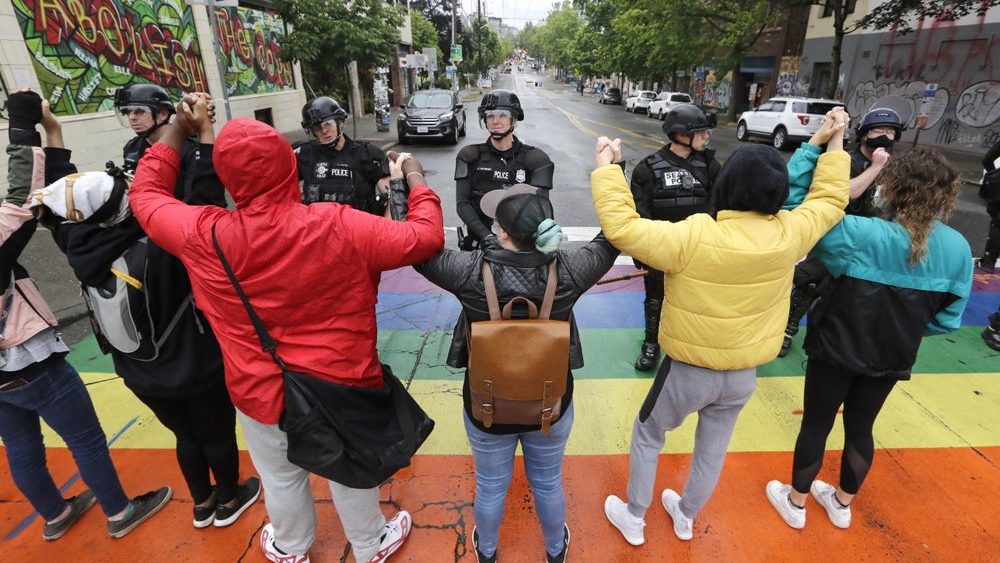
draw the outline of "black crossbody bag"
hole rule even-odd
[[[220,247],[213,226],[212,235],[214,248],[229,278],[246,309],[264,351],[268,353],[282,372],[284,387],[285,408],[278,426],[288,435],[287,457],[290,462],[310,472],[351,488],[367,489],[379,486],[401,469],[410,465],[411,458],[433,430],[435,422],[428,417],[387,365],[382,364],[384,386],[376,389],[345,386],[289,370],[277,352],[277,344],[271,337],[250,303]]]

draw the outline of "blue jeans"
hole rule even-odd
[[[541,524],[547,553],[554,556],[562,552],[563,546],[566,505],[562,482],[562,465],[565,448],[573,423],[573,403],[551,428],[547,436],[538,431],[505,435],[489,434],[475,427],[465,413],[464,422],[472,451],[476,476],[474,511],[480,551],[488,557],[497,551],[499,529],[503,514],[507,492],[513,475],[515,453],[519,440],[523,450],[526,475],[534,496],[535,510]]]
[[[122,487],[110,457],[105,434],[100,425],[90,397],[77,371],[67,361],[59,359],[35,368],[37,377],[26,385],[13,390],[0,392],[0,437],[3,441],[14,482],[39,514],[48,522],[57,518],[65,508],[66,504],[46,465],[46,452],[40,425],[40,417],[63,438],[73,455],[83,480],[95,495],[106,515],[113,515],[125,509],[129,501]]]

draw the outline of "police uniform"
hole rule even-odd
[[[180,154],[180,162],[178,178],[175,187],[175,197],[187,201],[194,189],[193,184],[197,179],[195,174],[189,174],[189,170],[196,170],[195,166],[199,160],[202,147],[197,137],[189,137],[185,141]],[[135,173],[139,162],[147,149],[151,146],[146,136],[136,136],[127,142],[123,148],[124,171]],[[215,197],[210,204],[225,206],[224,190],[219,192],[223,197]],[[207,151],[211,151],[212,145],[204,145]]]
[[[546,196],[553,185],[554,165],[546,153],[540,149],[523,143],[514,136],[511,150],[498,151],[489,141],[464,147],[456,157],[456,201],[458,215],[468,227],[471,235],[481,241],[491,234],[492,219],[483,214],[480,208],[480,200],[485,193],[523,182],[546,191],[539,192]]]
[[[669,150],[669,143],[658,151],[648,156],[639,163],[633,171],[630,185],[637,211],[642,218],[677,222],[693,214],[707,212],[709,208],[711,187],[722,165],[715,159],[715,150],[694,151],[687,159],[682,158]],[[645,318],[645,343],[656,344],[664,291],[663,273],[649,268],[649,274],[644,279],[646,294],[644,302]],[[636,262],[636,266],[643,267],[642,263]]]
[[[850,201],[845,209],[845,214],[869,217],[875,216],[877,211],[874,204],[874,196],[877,188],[873,182],[859,197]],[[859,144],[849,152],[851,159],[850,174],[850,178],[855,178],[866,170],[871,164],[871,160],[866,157],[861,151],[861,145]]]
[[[349,205],[356,209],[379,215],[385,211],[385,201],[378,196],[377,181],[390,175],[387,157],[379,148],[367,143],[353,141],[345,133],[343,150],[338,150],[331,145],[324,145],[314,140],[302,145],[295,150],[297,159],[299,179],[303,181],[302,191],[303,203],[334,202]]]

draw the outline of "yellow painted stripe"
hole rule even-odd
[[[914,376],[913,380],[896,386],[876,424],[875,433],[877,448],[981,447],[1000,446],[1000,377],[996,374],[936,374]],[[628,452],[632,423],[652,380],[588,379],[575,381],[575,424],[568,447],[569,454],[622,454]],[[789,451],[793,449],[801,417],[793,411],[801,409],[803,377],[777,378],[759,378],[756,393],[741,415],[730,447],[731,451]],[[101,373],[83,373],[105,431],[110,437],[135,417],[139,419],[115,444],[116,448],[174,448],[173,437],[115,376]],[[411,385],[411,392],[436,422],[436,428],[420,452],[426,454],[469,454],[462,421],[461,381],[417,380]],[[691,453],[697,416],[691,416],[680,429],[669,434],[665,451],[675,453]],[[843,434],[839,421],[827,444],[832,449],[841,448]],[[63,447],[61,440],[46,428],[46,444]]]

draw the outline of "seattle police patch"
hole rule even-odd
[[[518,169],[516,172],[516,177],[515,175],[516,182],[520,183],[524,183],[526,180],[526,171],[523,169]]]

